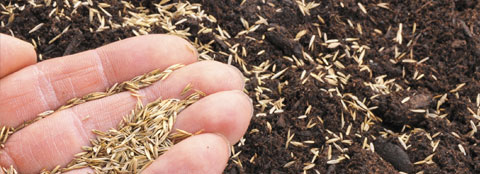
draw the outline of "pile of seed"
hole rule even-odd
[[[92,147],[83,147],[84,152],[77,154],[74,160],[63,169],[59,170],[60,167],[55,168],[51,173],[55,173],[59,171],[64,172],[76,169],[87,167],[94,169],[96,173],[139,173],[177,142],[191,135],[191,134],[181,131],[171,134],[173,126],[178,113],[189,105],[197,101],[203,95],[197,92],[192,94],[183,100],[173,99],[163,100],[159,99],[145,106],[139,101],[136,107],[130,114],[125,117],[118,130],[113,129],[106,132],[92,130],[97,135],[97,139],[91,140]]]
[[[173,134],[173,125],[179,112],[200,99],[205,94],[199,91],[194,92],[183,99],[159,99],[144,106],[140,99],[142,96],[138,95],[137,90],[144,88],[158,81],[166,79],[173,71],[183,66],[178,64],[171,66],[165,70],[155,70],[119,84],[115,84],[104,92],[97,92],[91,93],[80,98],[75,98],[68,101],[67,104],[54,111],[49,111],[39,114],[38,118],[15,129],[4,126],[0,131],[0,143],[5,143],[9,135],[10,135],[24,127],[56,112],[89,101],[95,100],[126,91],[130,91],[138,100],[136,107],[127,115],[119,125],[117,129],[112,129],[106,132],[95,130],[91,130],[97,135],[96,139],[91,139],[91,146],[82,147],[84,151],[75,155],[75,159],[70,162],[64,169],[60,165],[49,171],[43,169],[42,174],[59,173],[87,167],[94,169],[96,173],[139,173],[177,142],[178,142],[194,134],[177,129]],[[12,167],[8,168],[0,168],[7,174],[15,174],[18,172]],[[191,91],[192,87],[189,83],[180,94],[184,96]]]

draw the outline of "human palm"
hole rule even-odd
[[[182,98],[181,91],[189,84],[208,95],[187,108],[180,113],[174,127],[190,132],[202,131],[204,133],[183,140],[153,162],[143,173],[222,173],[230,154],[229,146],[239,140],[245,132],[253,112],[251,101],[243,92],[244,80],[241,72],[232,66],[213,61],[197,61],[198,54],[188,42],[177,37],[166,35],[153,35],[130,38],[92,50],[36,63],[36,55],[33,47],[29,44],[9,36],[0,34],[0,128],[4,126],[15,127],[35,119],[40,112],[54,110],[63,105],[70,99],[106,89],[116,83],[122,82],[155,69],[164,69],[174,64],[182,64],[187,65],[175,71],[166,79],[138,91],[144,103],[148,103],[160,98]],[[82,146],[88,146],[95,135],[91,130],[106,131],[116,127],[123,117],[133,109],[138,100],[128,92],[123,92],[104,98],[87,102],[55,113],[16,132],[9,137],[4,148],[0,148],[0,166],[6,167],[12,166],[22,173],[37,173],[44,168],[51,169],[58,165],[66,165],[73,159],[74,155],[82,151]],[[90,173],[91,169],[77,169],[70,173]]]

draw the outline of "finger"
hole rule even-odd
[[[74,154],[81,152],[81,147],[89,144],[89,140],[96,136],[90,131],[93,129],[105,131],[111,128],[115,128],[124,116],[130,112],[134,107],[137,101],[129,92],[124,92],[116,95],[82,104],[75,107],[60,111],[27,127],[12,135],[6,143],[4,149],[0,151],[0,165],[14,165],[23,173],[29,173],[36,172],[43,168],[52,168],[58,165],[65,165],[72,159]],[[239,71],[227,65],[211,61],[204,61],[189,65],[174,72],[166,79],[138,92],[146,96],[144,103],[150,102],[158,98],[179,98],[181,92],[186,85],[190,83],[194,88],[209,94],[229,90],[242,90],[244,82]],[[88,115],[90,118],[84,120]]]
[[[25,67],[36,63],[36,54],[34,48],[30,43],[22,41],[18,39],[4,34],[0,34],[0,78],[19,70]]]
[[[192,46],[186,41],[178,37],[166,35],[150,35],[127,39],[104,46],[97,49],[88,51],[73,55],[55,59],[48,60],[21,70],[5,78],[0,80],[0,122],[0,126],[5,125],[15,127],[24,122],[32,119],[38,114],[47,110],[53,110],[59,107],[69,100],[75,97],[80,97],[89,93],[99,91],[103,91],[114,83],[126,81],[136,76],[150,71],[157,68],[163,69],[174,64],[189,64],[197,60],[195,51],[190,49]]]
[[[174,129],[180,129],[185,131],[194,133],[199,131],[211,133],[219,133],[225,136],[229,141],[232,144],[236,143],[244,134],[248,127],[253,111],[253,106],[248,96],[240,91],[225,91],[223,92],[219,92],[208,96],[193,104],[180,113],[174,126]]]
[[[188,138],[177,144],[164,154],[157,159],[147,168],[141,174],[155,174],[159,173],[180,174],[190,173],[205,174],[221,174],[227,164],[229,156],[229,145],[228,140],[224,139],[223,137],[216,134],[211,134],[207,133],[198,135]]]

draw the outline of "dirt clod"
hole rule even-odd
[[[410,162],[408,154],[404,151],[401,147],[391,143],[381,138],[378,138],[374,143],[375,148],[375,152],[381,156],[384,160],[392,164],[397,170],[409,173],[413,172],[414,168],[413,169],[413,164]]]

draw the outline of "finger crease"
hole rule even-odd
[[[51,141],[53,142],[48,142],[51,143],[53,146],[54,150],[57,154],[57,156],[61,156],[62,154],[61,150],[58,148],[57,143],[59,141]],[[48,130],[48,132],[50,135],[48,136],[53,137],[55,136],[54,132],[53,132],[50,130]],[[62,141],[63,143],[63,140],[59,140]]]
[[[27,156],[33,157],[35,158],[31,158],[33,162],[31,164],[30,162],[30,167],[42,167],[41,162],[36,158],[35,157],[33,150],[33,148],[28,148],[29,147],[25,148],[21,148],[23,149],[27,149],[29,153],[29,155]],[[29,134],[27,130],[27,133],[21,133],[25,136],[30,136],[26,138],[29,139],[34,139],[39,137],[34,137],[34,135],[33,134]],[[41,143],[38,141],[34,141],[33,144],[34,142],[34,147],[40,147],[39,144]],[[22,158],[19,159],[25,159],[23,155]]]
[[[70,109],[65,110],[71,113],[70,115],[73,117],[74,117],[74,126],[75,126],[77,131],[80,135],[81,139],[82,137],[82,142],[88,142],[89,138],[88,134],[85,129],[84,125],[81,119],[77,113],[70,108]]]
[[[60,103],[55,91],[49,79],[47,79],[45,74],[40,69],[39,71],[38,66],[34,65],[34,70],[37,75],[37,83],[40,85],[35,86],[36,90],[39,91],[40,98],[44,106],[45,110],[49,110],[50,108],[54,108],[55,105],[56,106],[58,106],[61,104]],[[51,96],[53,97],[49,97],[55,101],[52,101],[52,102],[47,101],[47,96]],[[38,86],[41,86],[42,82],[45,86],[45,89],[43,90]],[[49,103],[51,103],[54,105],[53,107],[52,105],[51,107]]]
[[[102,59],[101,60],[100,56],[98,52],[98,49],[94,49],[93,52],[94,52],[94,56],[97,62],[97,67],[101,74],[102,75],[100,75],[105,88],[108,88],[109,86],[109,82],[104,69],[104,65]]]
[[[140,100],[141,100],[143,104],[147,103],[149,103],[147,102],[151,100],[147,97],[151,97],[146,95],[150,93],[148,87],[143,89],[137,91],[139,96],[141,96]]]

